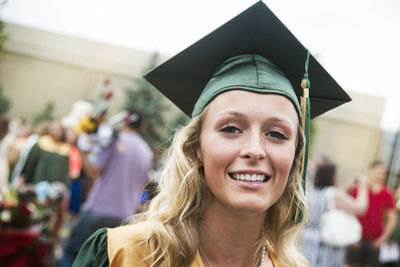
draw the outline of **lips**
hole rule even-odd
[[[249,182],[266,182],[272,177],[269,175],[267,175],[259,173],[229,173],[230,178],[237,180]]]

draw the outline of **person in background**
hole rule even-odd
[[[323,154],[318,154],[320,155],[317,155],[308,163],[307,174],[309,180],[309,184],[307,185],[313,186],[314,182],[314,179],[316,171],[320,165],[326,163],[330,162],[328,157],[327,156]]]
[[[375,161],[370,166],[368,172],[368,191],[369,205],[365,214],[358,217],[362,227],[362,240],[356,244],[349,247],[347,253],[347,264],[351,267],[372,267],[379,266],[379,250],[381,245],[388,240],[396,227],[397,217],[392,191],[385,185],[385,180],[387,173],[385,165],[380,161]],[[358,197],[362,190],[360,186],[357,186],[350,191],[350,194],[354,197]]]
[[[114,227],[120,225],[121,222],[136,212],[141,190],[148,180],[153,163],[153,153],[147,143],[143,140],[139,134],[142,128],[143,122],[143,118],[140,112],[135,110],[129,110],[126,118],[116,140],[112,142],[109,146],[102,149],[96,158],[96,162],[89,162],[86,154],[82,152],[83,170],[87,177],[96,180],[85,205],[86,211],[81,213],[72,229],[71,234],[66,243],[63,256],[59,261],[59,267],[71,266],[78,253],[80,248],[86,239],[97,230],[103,227]]]
[[[400,245],[400,194],[400,186],[399,184],[396,188],[394,195],[397,217],[397,222],[396,227],[387,244],[389,247],[393,246],[397,246],[397,248],[392,247],[394,248],[392,249],[399,249]],[[381,267],[400,267],[400,260],[399,258],[396,260],[381,264]]]
[[[64,185],[65,190],[69,187],[70,179],[68,170],[69,166],[69,160],[68,156],[70,151],[70,145],[65,142],[65,132],[63,127],[60,122],[56,120],[50,123],[48,130],[48,135],[42,135],[33,146],[30,150],[23,168],[21,175],[25,183],[29,183],[36,184],[42,181],[46,181],[50,183],[58,182]],[[59,232],[65,218],[68,202],[68,197],[64,196],[52,217],[51,221],[50,232],[52,238],[57,242],[59,238]]]
[[[27,139],[32,133],[32,129],[30,124],[26,118],[15,118],[10,122],[9,127],[10,131],[7,137],[12,141],[9,148],[8,157],[9,165],[11,170],[13,170],[20,156],[20,152],[25,144]]]
[[[91,119],[91,116],[94,112],[94,106],[92,102],[87,100],[78,100],[72,104],[70,113],[61,119],[61,122],[64,126],[66,130],[66,141],[71,147],[71,151],[69,155],[69,174],[72,180],[70,188],[70,196],[69,211],[72,218],[75,218],[81,209],[81,205],[86,200],[83,196],[86,187],[91,187],[87,184],[93,185],[93,181],[86,178],[82,169],[82,161],[78,145],[79,136],[83,134],[85,135],[92,131],[95,131],[98,126],[99,121],[98,118]],[[100,114],[104,119],[105,114]],[[83,123],[89,121],[89,125]]]
[[[11,175],[10,180],[12,183],[15,179],[20,177],[26,163],[29,154],[31,150],[37,143],[40,137],[49,134],[49,129],[51,122],[46,120],[42,120],[33,128],[33,132],[26,140],[21,149],[19,153],[18,160],[13,169]]]
[[[81,186],[83,177],[81,176],[82,166],[82,161],[81,156],[79,150],[76,145],[77,141],[78,135],[75,130],[70,127],[65,128],[66,143],[70,144],[69,163],[69,175],[71,179],[70,192],[69,210],[70,214],[74,217],[80,212],[81,202]]]
[[[314,179],[314,186],[309,189],[308,196],[308,200],[310,211],[309,221],[304,229],[302,234],[303,244],[303,251],[309,263],[309,267],[342,267],[345,260],[345,248],[332,247],[324,243],[321,236],[321,216],[332,206],[358,216],[364,214],[368,205],[367,188],[365,178],[359,176],[358,180],[360,191],[356,199],[353,198],[336,186],[338,179],[338,174],[336,165],[330,162],[326,162],[319,165],[316,169]]]
[[[35,184],[41,181],[55,182],[55,181],[63,183],[67,187],[69,186],[70,180],[68,168],[69,168],[69,161],[68,157],[70,150],[70,145],[65,142],[65,132],[63,127],[59,121],[52,121],[48,130],[48,135],[44,135],[40,136],[36,144],[32,148],[29,153],[21,175],[24,179],[26,183],[31,183]]]

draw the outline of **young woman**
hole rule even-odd
[[[201,40],[149,73],[146,78],[188,114],[192,114],[192,120],[174,136],[159,183],[160,192],[152,201],[147,213],[137,216],[135,223],[117,228],[100,230],[89,239],[82,248],[73,266],[276,266],[306,266],[307,262],[298,249],[297,234],[308,215],[301,175],[301,168],[305,143],[301,119],[305,118],[292,84],[299,83],[297,75],[288,79],[285,74],[304,72],[304,61],[307,52],[262,2],[258,2],[235,18]],[[330,108],[320,106],[311,116],[315,116]],[[267,58],[269,52],[281,64],[277,65]],[[313,60],[312,65],[320,72],[322,67]],[[337,85],[327,89],[343,92]],[[316,88],[327,88],[322,85],[317,82]]]

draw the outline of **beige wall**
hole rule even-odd
[[[378,129],[355,124],[345,123],[337,120],[329,119],[319,119],[316,123],[317,133],[313,138],[312,155],[325,154],[335,162],[339,168],[339,183],[341,183],[352,174],[366,171],[368,164],[372,162],[378,156],[381,137],[381,133]]]
[[[316,132],[312,139],[311,158],[316,155],[321,154],[325,154],[335,162],[339,168],[339,182],[343,182],[348,176],[352,174],[366,171],[369,164],[379,156],[379,152],[382,134],[379,128],[381,118],[385,102],[384,98],[369,96],[360,94],[352,93],[353,101],[342,106],[315,119]]]
[[[55,103],[55,116],[60,117],[66,114],[70,111],[71,104],[78,99],[83,98],[89,99],[93,97],[95,88],[100,85],[102,78],[109,75],[89,70],[85,70],[71,65],[64,65],[49,61],[37,59],[9,53],[4,53],[1,59],[0,66],[0,79],[3,85],[5,95],[12,100],[12,104],[10,112],[10,116],[22,116],[31,117],[31,115],[41,111],[47,102],[52,101]],[[115,82],[115,76],[112,81]]]
[[[124,103],[124,88],[135,88],[135,83],[133,79],[141,77],[144,67],[147,66],[152,54],[125,48],[102,44],[78,38],[51,33],[11,24],[7,24],[6,30],[10,33],[11,39],[5,44],[5,49],[0,58],[0,80],[3,86],[3,93],[11,100],[12,105],[9,113],[10,117],[21,116],[31,119],[33,114],[40,112],[49,101],[53,101],[55,105],[55,116],[61,117],[69,113],[72,103],[79,99],[95,99],[105,77],[111,79],[111,88],[115,89],[116,95],[112,101],[110,107],[111,113],[118,111]]]

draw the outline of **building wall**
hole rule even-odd
[[[369,164],[377,158],[378,156],[381,137],[381,131],[378,129],[359,124],[344,123],[338,120],[322,118],[317,121],[317,133],[313,139],[312,155],[325,154],[330,158],[338,165],[339,175],[339,183],[344,182],[350,175],[361,172],[365,173]]]
[[[384,98],[352,93],[351,96],[353,100],[349,103],[343,105],[335,110],[329,112],[315,119],[316,131],[312,137],[311,157],[321,154],[326,155],[334,161],[339,166],[339,184],[351,175],[355,173],[366,172],[369,164],[379,157],[382,133],[379,127],[382,114],[385,102]]]
[[[10,117],[21,116],[31,119],[33,114],[41,112],[49,101],[55,102],[55,116],[59,118],[69,113],[72,103],[79,99],[95,99],[105,78],[111,78],[111,88],[115,89],[116,94],[110,105],[110,114],[118,111],[124,103],[124,88],[135,88],[136,84],[134,80],[140,78],[144,69],[154,54],[94,42],[70,36],[65,36],[7,23],[6,30],[10,35],[10,40],[6,42],[4,51],[0,58],[0,78],[5,96],[13,103],[9,112]]]
[[[100,85],[101,79],[107,76],[106,74],[83,69],[75,66],[59,64],[53,61],[38,59],[26,56],[9,53],[4,53],[1,59],[0,68],[0,80],[2,81],[5,95],[11,99],[12,103],[10,114],[12,116],[25,116],[29,117],[34,114],[40,112],[49,101],[55,102],[55,116],[60,117],[69,113],[72,103],[80,98],[89,99],[93,97],[95,88]]]

